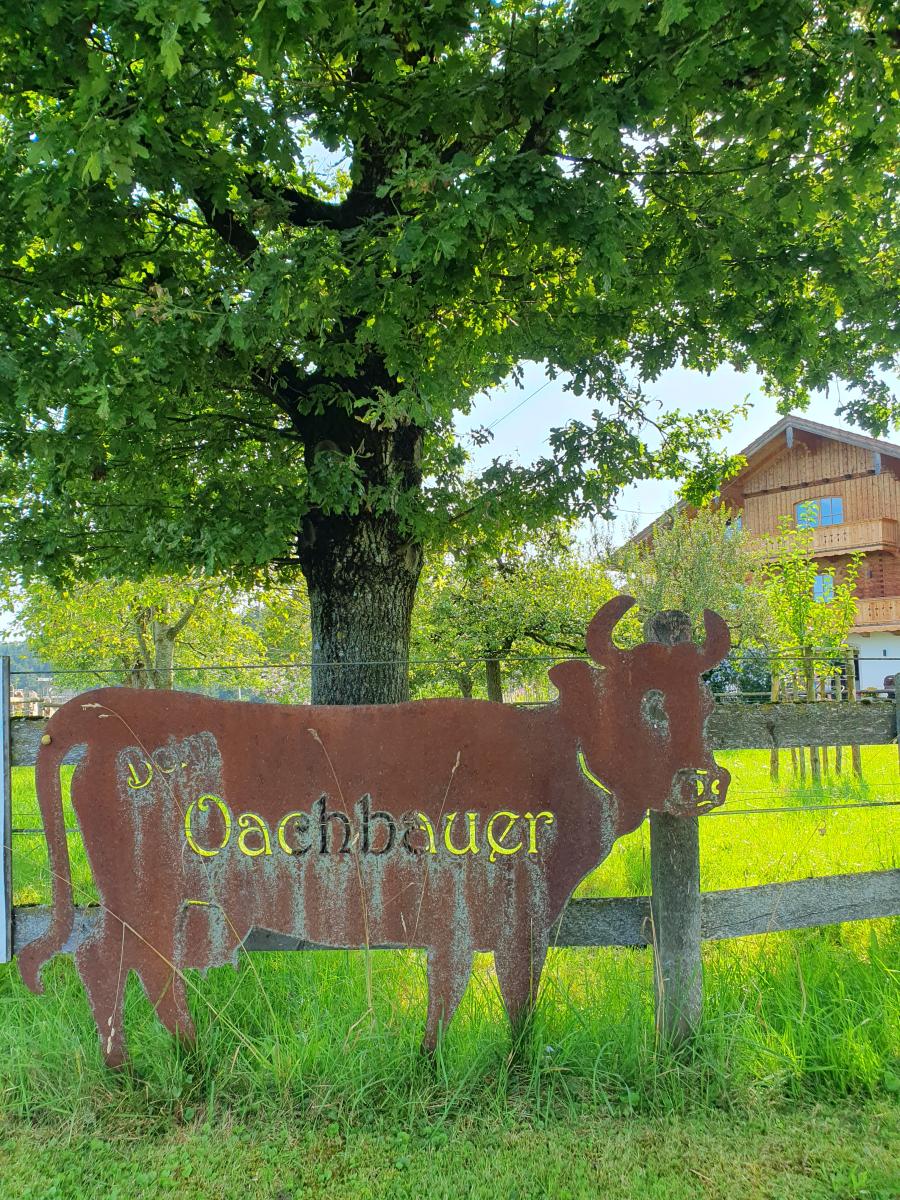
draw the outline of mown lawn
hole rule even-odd
[[[163,1196],[202,1200],[262,1197],[272,1200],[318,1197],[333,1200],[524,1200],[539,1197],[555,1200],[644,1200],[825,1200],[896,1200],[900,1186],[896,1154],[900,1133],[896,1107],[871,1103],[737,1114],[712,1111],[677,1117],[608,1116],[584,1112],[573,1120],[536,1122],[515,1107],[489,1121],[477,1116],[426,1129],[346,1129],[336,1121],[310,1129],[302,1118],[193,1125],[160,1130],[135,1128],[115,1136],[21,1131],[0,1146],[0,1192],[26,1200],[131,1200]]]
[[[417,1053],[425,1001],[424,962],[419,952],[375,952],[371,957],[373,1011],[368,1010],[366,961],[362,953],[267,954],[189,980],[199,1039],[195,1049],[179,1048],[160,1026],[134,979],[127,989],[126,1022],[134,1064],[116,1075],[104,1070],[82,988],[69,960],[59,959],[47,970],[44,998],[25,991],[14,965],[0,970],[0,1197],[49,1197],[345,1197],[807,1197],[898,1197],[900,1188],[900,921],[884,920],[705,946],[705,1018],[692,1052],[675,1057],[653,1044],[651,955],[628,950],[558,951],[550,956],[539,1010],[528,1039],[512,1048],[488,955],[482,956],[463,1004],[434,1063]],[[826,794],[801,793],[788,782],[774,795],[768,785],[767,754],[746,752],[720,756],[735,776],[728,808],[800,806],[802,813],[705,817],[701,829],[703,887],[718,888],[898,865],[900,808],[821,810],[808,806],[832,800],[899,799],[896,747],[864,750],[865,785],[832,781]],[[623,841],[581,889],[583,894],[640,894],[648,889],[646,829]],[[15,891],[18,904],[47,898],[42,838],[15,839]],[[20,769],[15,778],[14,825],[38,825],[31,773]],[[77,837],[72,837],[77,880],[89,885]]]

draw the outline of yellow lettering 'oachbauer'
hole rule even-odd
[[[184,817],[184,835],[189,848],[203,858],[214,857],[227,848],[231,840],[234,818],[229,806],[222,798],[211,794],[204,794],[189,805]],[[547,828],[555,823],[555,815],[548,811],[520,814],[506,810],[498,810],[489,816],[484,826],[484,834],[489,850],[489,860],[492,864],[499,857],[512,856],[524,850],[529,855],[538,854],[538,824],[542,821]],[[479,837],[479,813],[471,811],[460,814],[456,812],[444,814],[443,848],[455,857],[480,854]],[[271,856],[273,839],[268,823],[259,813],[249,811],[237,815],[238,829],[237,848],[245,857]],[[212,805],[219,809],[224,825],[224,836],[219,846],[205,847],[199,844],[193,830],[194,812],[207,813]],[[303,854],[310,849],[310,845],[291,847],[286,836],[291,822],[304,823],[303,832],[309,832],[310,820],[309,814],[300,810],[294,810],[285,814],[277,824],[275,838],[278,848],[287,855]],[[437,855],[438,849],[433,823],[425,813],[417,812],[415,816],[427,838],[426,854]],[[452,837],[455,820],[461,815],[465,818],[466,840],[463,846],[456,846]],[[519,820],[525,820],[527,827],[527,847],[521,838],[513,844],[506,843]]]
[[[435,854],[436,850],[434,830],[430,820],[424,813],[419,812],[417,815],[423,830],[427,835],[428,839],[428,853]]]
[[[502,845],[503,841],[510,832],[513,826],[519,818],[518,814],[501,810],[493,814],[487,822],[486,835],[490,850],[489,861],[493,863],[498,855],[512,855],[518,852],[522,847],[521,840],[514,846],[509,847]],[[503,818],[508,822],[501,833],[495,837],[493,831],[494,823]]]
[[[203,857],[212,857],[223,851],[230,841],[232,826],[232,816],[228,805],[220,798],[214,795],[207,794],[199,797],[197,801],[191,803],[185,814],[184,827],[185,837],[189,846],[194,852]],[[216,805],[221,813],[225,824],[225,836],[220,846],[213,849],[207,849],[200,846],[193,837],[191,820],[195,808],[202,813],[208,811],[210,802]]]
[[[533,854],[537,854],[537,835],[536,831],[537,821],[543,819],[548,827],[553,825],[555,818],[553,813],[547,811],[543,811],[535,815],[529,812],[523,814],[524,818],[529,824],[529,838],[528,853]]]
[[[238,823],[242,831],[238,839],[238,845],[241,852],[249,857],[257,857],[264,854],[270,856],[272,852],[269,829],[263,817],[253,811],[239,815]],[[246,838],[252,834],[259,834],[262,840],[261,844],[257,846],[247,845]]]
[[[453,824],[458,813],[445,814],[444,842],[446,849],[455,856],[461,856],[468,853],[477,854],[479,850],[477,843],[477,813],[467,811],[466,815],[468,828],[468,843],[461,849],[456,848],[452,842],[451,835]]]
[[[293,821],[297,821],[306,818],[308,823],[308,815],[301,811],[297,810],[287,813],[280,821],[277,828],[277,838],[280,849],[286,854],[292,855],[298,852],[302,853],[309,849],[309,846],[303,848],[296,852],[287,842],[286,833],[287,826]]]

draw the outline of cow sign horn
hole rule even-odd
[[[632,596],[620,595],[609,600],[595,615],[588,627],[586,635],[586,647],[592,659],[600,665],[608,664],[614,657],[622,652],[612,643],[612,633],[614,628],[625,613],[637,603]]]
[[[720,615],[709,609],[704,609],[703,617],[706,636],[703,646],[698,648],[698,656],[700,660],[700,673],[710,669],[722,660],[731,648],[731,636],[727,623]]]

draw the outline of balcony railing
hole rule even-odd
[[[813,529],[813,553],[818,556],[841,555],[857,551],[870,552],[875,551],[900,552],[900,533],[897,520],[889,518],[875,518],[838,525]]]
[[[874,627],[882,628],[890,626],[900,629],[900,597],[858,599],[856,617],[854,623],[854,629],[863,630]]]
[[[858,551],[868,553],[879,551],[896,554],[900,553],[900,522],[891,518],[875,518],[832,526],[818,527],[811,530],[813,556],[825,558],[832,556],[848,555]],[[775,557],[783,547],[779,538],[766,539],[767,553]]]

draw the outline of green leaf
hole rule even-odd
[[[99,181],[102,170],[102,159],[100,151],[93,149],[86,160],[83,168],[81,177],[83,181]]]
[[[177,75],[181,68],[182,54],[182,46],[178,36],[178,27],[171,23],[167,23],[164,27],[160,43],[159,55],[163,70],[163,74],[170,79]]]
[[[663,0],[660,17],[657,28],[663,36],[667,35],[673,26],[681,21],[690,14],[690,5],[688,0]]]

